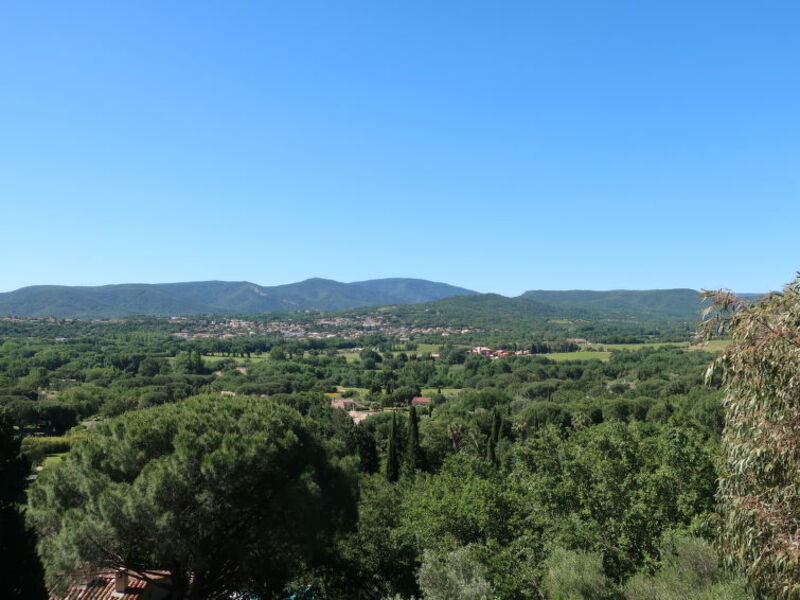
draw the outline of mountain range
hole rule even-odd
[[[24,287],[14,291],[0,294],[0,315],[70,318],[112,318],[139,315],[167,316],[209,314],[253,314],[266,312],[308,310],[343,310],[377,305],[422,303],[458,295],[474,295],[478,292],[442,283],[406,278],[391,278],[345,283],[324,279],[314,278],[291,284],[272,286],[262,286],[248,282],[211,281],[157,284],[124,284],[97,286],[60,286],[48,285]]]
[[[262,286],[249,282],[212,281],[156,284],[126,284],[95,286],[31,286],[0,294],[0,315],[70,318],[114,318],[139,315],[160,316],[215,314],[251,314],[308,310],[338,311],[376,306],[429,304],[429,310],[478,315],[515,316],[580,316],[588,318],[616,317],[697,319],[701,305],[698,291],[690,289],[628,290],[597,291],[583,290],[530,290],[517,297],[510,298],[496,294],[482,294],[465,288],[420,279],[390,278],[344,283],[326,279],[314,278],[295,283],[275,286]]]

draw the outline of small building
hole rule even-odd
[[[330,404],[331,408],[344,410],[348,411],[352,410],[357,406],[354,400],[347,398],[335,398],[330,400]]]
[[[347,413],[356,425],[372,415],[376,414],[376,411],[352,410]]]
[[[49,594],[49,600],[166,600],[169,596],[170,582],[168,573],[164,571],[151,571],[140,574],[122,570],[118,571],[107,569],[76,577],[64,595]]]
[[[412,397],[411,404],[413,406],[429,406],[431,402],[431,398],[422,396]]]
[[[486,356],[491,354],[492,353],[492,349],[487,347],[479,346],[478,346],[471,348],[470,353],[480,355]]]

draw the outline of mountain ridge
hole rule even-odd
[[[27,286],[10,292],[0,293],[0,314],[23,316],[68,318],[112,318],[141,315],[162,316],[209,314],[253,314],[265,312],[307,310],[341,310],[390,304],[420,303],[457,295],[472,295],[478,292],[444,283],[408,278],[391,278],[345,283],[319,278],[311,278],[299,282],[274,286],[263,286],[247,281],[234,282],[217,280],[152,284],[127,283],[96,286],[68,286],[46,285]]]

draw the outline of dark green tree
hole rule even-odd
[[[47,594],[44,587],[42,568],[35,551],[35,537],[26,527],[19,506],[24,496],[24,484],[29,466],[20,454],[21,440],[14,427],[10,411],[0,406],[0,597],[10,599],[47,599]]]
[[[418,417],[414,405],[409,408],[409,417],[407,439],[405,460],[406,472],[412,476],[419,470],[424,469],[424,457],[420,446]]]
[[[396,414],[392,413],[392,423],[388,443],[387,453],[386,476],[388,482],[393,483],[399,479],[399,470],[400,472],[399,457],[397,451],[397,423]]]
[[[493,411],[492,429],[487,446],[487,460],[491,463],[496,463],[496,448],[502,434],[502,418],[496,407]]]
[[[202,396],[129,414],[101,424],[57,465],[46,469],[29,492],[29,517],[40,534],[39,550],[50,586],[59,588],[80,568],[167,569],[171,575],[173,599],[230,597],[234,595],[274,597],[288,581],[316,565],[325,566],[331,558],[326,554],[337,532],[349,526],[355,519],[355,492],[350,478],[334,464],[323,442],[296,410],[260,398]]]
[[[376,473],[379,468],[379,460],[374,438],[363,426],[356,425],[351,422],[346,434],[346,443],[348,452],[355,454],[359,457],[361,468],[365,473]]]

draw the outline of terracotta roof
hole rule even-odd
[[[417,405],[429,405],[431,401],[430,397],[417,396],[417,397],[412,398],[412,405],[416,406]]]
[[[166,589],[156,585],[149,584],[146,580],[138,578],[134,574],[129,574],[127,587],[124,592],[115,592],[115,570],[104,570],[96,572],[85,578],[84,582],[71,585],[66,594],[62,596],[50,595],[50,600],[157,600],[166,597]],[[165,579],[167,572],[159,571],[147,572],[147,576],[154,580]]]

